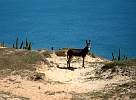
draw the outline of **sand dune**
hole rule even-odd
[[[128,81],[130,81],[130,78],[126,76],[117,75],[115,76],[111,79],[95,79],[96,76],[95,75],[96,70],[100,69],[104,64],[105,62],[109,62],[109,61],[98,57],[96,58],[92,58],[91,56],[87,56],[85,60],[85,68],[82,68],[82,58],[76,58],[78,57],[73,58],[72,62],[71,63],[71,69],[68,69],[66,65],[66,57],[59,57],[54,54],[52,54],[50,58],[46,58],[46,59],[47,60],[38,62],[35,66],[36,66],[36,72],[45,74],[45,76],[43,80],[35,81],[26,79],[28,78],[26,77],[22,78],[21,76],[17,75],[13,75],[2,78],[1,76],[0,81],[0,91],[8,92],[12,94],[12,95],[19,96],[16,100],[21,100],[19,97],[25,97],[30,99],[31,100],[71,100],[75,94],[86,93],[90,92],[103,90],[107,85],[114,84],[122,84]],[[95,77],[91,81],[90,77]],[[12,97],[12,99],[15,99],[15,97]]]

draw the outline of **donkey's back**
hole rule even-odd
[[[67,51],[67,55],[70,56],[82,56],[82,53],[83,49],[70,49]]]

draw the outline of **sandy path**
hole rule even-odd
[[[66,63],[65,64],[66,59],[63,57],[54,57],[49,59],[47,59],[51,62],[57,63],[59,66],[59,68],[55,67],[51,67],[50,69],[45,68],[48,66],[44,65],[39,65],[41,66],[37,68],[37,71],[40,72],[45,73],[45,77],[44,81],[30,81],[26,79],[23,79],[19,76],[9,76],[5,78],[1,78],[0,81],[0,91],[10,92],[11,93],[18,96],[21,96],[29,98],[32,100],[69,100],[71,99],[73,94],[76,93],[86,93],[91,91],[98,90],[96,91],[103,89],[107,84],[118,83],[122,83],[127,82],[125,81],[130,79],[127,77],[117,76],[110,80],[91,80],[89,81],[84,79],[94,75],[93,70],[94,70],[96,65],[98,67],[103,65],[97,64],[93,65],[93,68],[90,64],[93,60],[95,61],[103,61],[99,59],[94,60],[95,59],[91,60],[88,57],[87,59],[85,63],[86,63],[86,67],[85,69],[80,67],[82,61],[80,59],[79,62],[73,62],[72,66],[73,66],[78,69],[71,70],[65,69]],[[86,73],[90,73],[91,71],[91,75]]]

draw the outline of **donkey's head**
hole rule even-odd
[[[91,48],[91,40],[87,41],[86,39],[86,46],[88,49],[89,52]]]

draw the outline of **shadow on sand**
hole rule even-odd
[[[72,67],[59,67],[59,66],[56,68],[63,69],[67,69],[73,71],[78,68]]]

